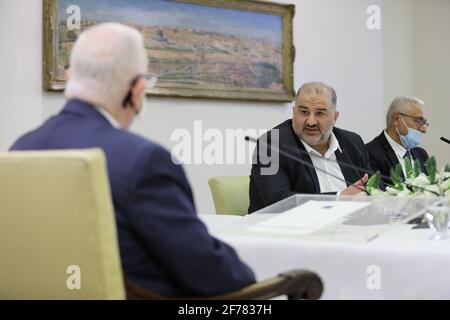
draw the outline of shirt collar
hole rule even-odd
[[[338,150],[342,152],[338,141],[333,132],[330,134],[329,147],[324,156],[317,151],[315,150],[301,139],[300,140],[309,154],[313,154],[313,155],[325,158],[329,158],[332,155]]]
[[[405,155],[407,151],[403,146],[399,144],[395,141],[388,135],[386,131],[383,131],[386,138],[392,148],[396,154],[399,158],[403,158]]]
[[[95,106],[94,107],[95,109],[106,118],[111,125],[115,128],[119,129],[121,128],[119,123],[114,119],[110,113],[103,109],[99,107]]]

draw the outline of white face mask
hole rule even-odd
[[[421,142],[423,137],[423,133],[415,129],[408,127],[404,121],[403,118],[401,118],[408,131],[407,135],[401,135],[397,127],[397,132],[404,147],[408,150],[419,146]]]
[[[145,113],[148,105],[148,100],[145,94],[144,94],[142,98],[142,102],[139,114],[137,114],[137,116],[140,120],[141,119],[143,118]]]
[[[141,106],[139,110],[139,113],[136,113],[133,119],[133,123],[132,124],[136,123],[140,123],[144,117],[144,115],[146,112],[146,111],[148,104],[148,100],[145,94],[143,94]]]
[[[156,84],[158,79],[155,75],[151,74],[143,74],[145,75],[141,75],[146,79],[146,84],[145,89],[142,93],[141,101],[141,107],[139,113],[134,117],[138,120],[136,121],[141,121],[141,119],[143,119],[145,113],[148,106],[148,101],[146,93],[147,92],[153,88],[154,88]]]

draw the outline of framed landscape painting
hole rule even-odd
[[[104,22],[119,22],[135,27],[143,34],[150,63],[150,72],[158,76],[158,84],[147,94],[159,96],[270,101],[292,101],[295,96],[293,85],[293,64],[294,60],[293,27],[294,6],[263,1],[236,0],[60,0],[44,0],[44,86],[47,91],[62,91],[65,85],[64,72],[69,62],[70,51],[80,32],[93,25]]]

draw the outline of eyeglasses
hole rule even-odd
[[[130,87],[131,88],[135,85],[140,78],[142,78],[146,79],[146,82],[145,89],[149,90],[150,89],[154,88],[156,84],[158,79],[156,75],[149,73],[145,73],[147,74],[140,74],[135,77],[132,81]],[[130,89],[127,94],[122,103],[123,107],[126,108],[129,103],[130,103],[132,94],[131,89]]]
[[[414,122],[420,126],[424,126],[429,127],[430,125],[431,124],[427,122],[427,120],[422,117],[416,117],[402,113],[399,113],[400,115],[408,117],[414,119]]]
[[[151,73],[147,73],[143,74],[140,74],[138,75],[134,78],[133,79],[131,83],[131,87],[133,87],[140,78],[142,78],[146,80],[146,84],[145,88],[147,89],[151,89],[155,87],[156,84],[158,79],[157,76]]]
[[[138,77],[146,79],[146,84],[145,88],[147,89],[151,89],[155,87],[158,80],[158,78],[156,75],[149,73],[145,73],[147,74],[142,74],[138,76]]]

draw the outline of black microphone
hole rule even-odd
[[[324,159],[324,160],[337,163],[342,167],[346,167],[352,169],[359,175],[358,172],[363,173],[367,173],[371,175],[375,174],[374,170],[370,170],[354,165],[351,160],[348,156],[348,154],[344,154],[347,158],[349,160],[350,164],[342,161],[330,159]],[[281,142],[280,146],[289,149],[293,153],[299,152],[303,154],[311,157],[322,158],[316,155],[311,155],[307,152],[298,148],[293,148],[292,146],[283,144]],[[431,193],[437,196],[441,196],[435,192],[419,186],[414,186],[410,183],[406,183],[406,177],[404,182],[407,188],[412,189],[410,188],[415,188],[421,191],[426,191]],[[384,175],[380,173],[380,178],[386,181],[390,181],[391,177]],[[385,183],[386,186],[393,187],[391,184]]]
[[[362,175],[360,174],[363,173],[367,173],[371,175],[375,174],[375,172],[366,168],[364,168],[354,165],[346,153],[342,152],[344,151],[343,148],[341,153],[349,160],[349,163],[337,160],[325,158],[325,159],[313,154],[309,154],[307,151],[297,148],[292,147],[292,146],[281,143],[280,146],[281,146],[289,150],[290,152],[295,153],[299,152],[304,155],[307,155],[311,157],[319,158],[326,161],[338,163],[340,166],[349,168],[353,170],[356,174],[358,176]],[[390,180],[390,177],[381,174],[381,178]]]
[[[364,188],[358,187],[360,186],[355,186],[354,183],[330,173],[323,169],[315,166],[312,164],[288,152],[280,148],[277,148],[273,146],[267,144],[263,142],[259,142],[259,143],[276,151],[285,156],[306,166],[312,168],[316,170],[324,173],[340,181],[344,182],[348,185],[350,185],[360,190],[365,192],[368,196],[369,194],[364,184]],[[257,139],[247,136],[245,138],[246,141],[251,141],[255,143],[258,143]],[[305,153],[310,154],[305,151]],[[282,144],[280,144],[281,148]],[[302,151],[304,150],[299,150]]]
[[[364,191],[368,194],[367,187],[366,189],[366,184],[362,179],[361,173],[367,173],[372,175],[376,172],[372,172],[374,171],[359,167],[355,165],[354,164],[346,152],[342,149],[340,150],[341,154],[345,157],[348,162],[348,163],[342,161],[331,159],[326,158],[322,158],[316,155],[312,154],[312,155],[305,151],[288,145],[281,144],[279,145],[288,148],[291,152],[295,152],[294,153],[298,151],[303,154],[308,156],[322,159],[327,161],[336,163],[340,166],[342,167],[346,167],[352,169],[358,178],[358,180],[362,183],[364,187]],[[388,177],[386,177],[382,175],[380,177],[384,179]]]
[[[325,170],[318,168],[302,159],[285,151],[275,147],[270,146],[264,142],[263,145],[267,146],[275,150],[277,150],[282,154],[300,163],[324,173],[329,175],[339,180],[344,182],[348,185],[353,185],[354,187],[363,191],[367,194],[369,194],[366,188],[366,184],[364,184],[364,188],[361,188],[354,185],[354,183],[331,174]],[[359,167],[353,164],[350,159],[350,164],[341,161],[330,159],[324,159],[327,161],[338,163],[340,166],[349,168],[355,170],[356,173],[360,172],[364,173],[368,173],[372,175],[375,173],[374,171]],[[283,144],[281,142],[280,146],[287,149],[294,154],[298,152],[305,155],[312,157],[321,158],[316,155],[309,154],[306,150],[302,150],[298,148],[293,148],[292,146]],[[419,186],[414,186],[409,183],[405,183],[407,188],[415,188],[421,191],[426,191],[435,195],[440,196],[439,194],[435,192]],[[247,136],[245,138],[246,141],[251,141],[258,144],[258,139]],[[391,177],[381,174],[380,173],[380,178],[387,181],[391,181]],[[386,184],[387,186],[392,187],[392,185]],[[348,158],[349,159],[348,155],[344,155]],[[360,180],[362,181],[362,177]]]
[[[441,137],[440,140],[442,140],[442,141],[447,143],[450,144],[450,140],[444,137]]]

